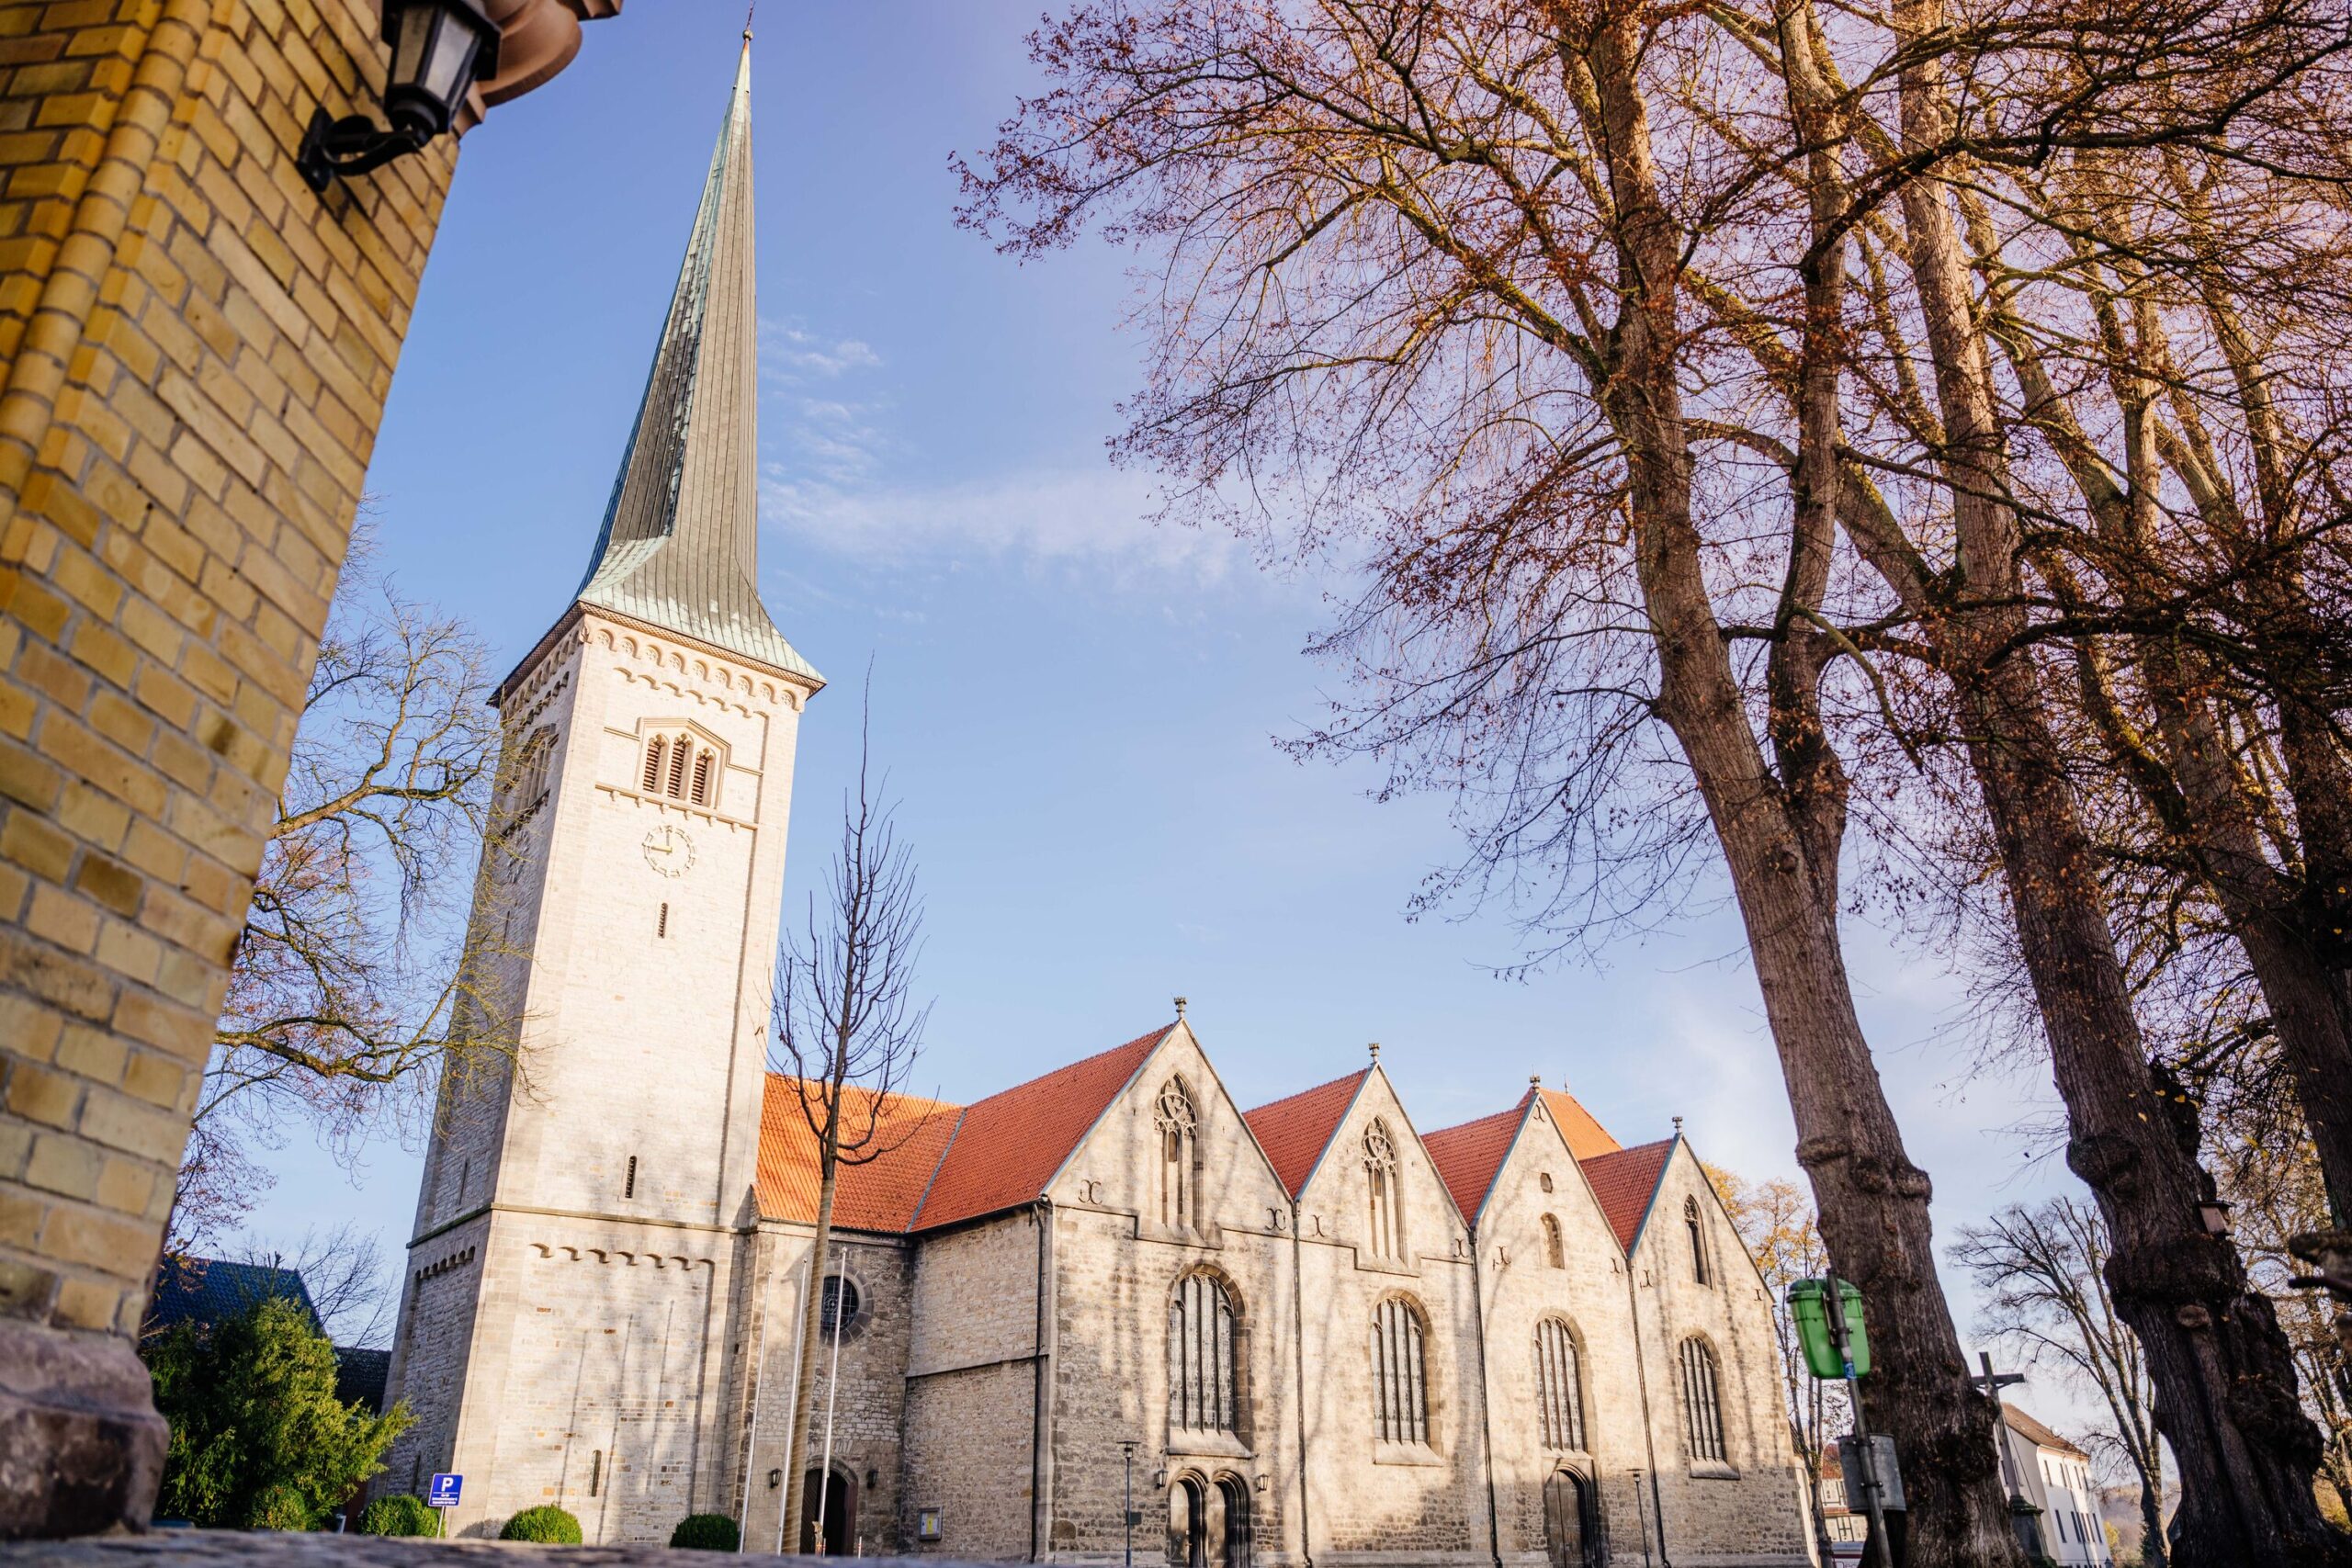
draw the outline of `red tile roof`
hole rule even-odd
[[[1621,1151],[1622,1145],[1609,1134],[1579,1101],[1565,1090],[1545,1089],[1540,1090],[1550,1114],[1560,1128],[1575,1157],[1581,1161]]]
[[[1519,1104],[1490,1115],[1423,1135],[1422,1141],[1461,1213],[1475,1225],[1484,1201],[1528,1113],[1528,1100],[1523,1097]]]
[[[930,1229],[990,1214],[1036,1200],[1071,1152],[1171,1029],[1172,1025],[971,1104],[966,1111],[910,1229]]]
[[[907,1228],[962,1115],[964,1108],[946,1102],[894,1094],[883,1108],[874,1146],[884,1151],[869,1162],[842,1166],[835,1197],[834,1224],[847,1229],[899,1233]],[[820,1193],[818,1143],[798,1103],[799,1078],[771,1073],[765,1077],[757,1174],[758,1207],[763,1217],[814,1223]],[[853,1086],[844,1090],[845,1130],[853,1137],[862,1129],[873,1096]]]
[[[1290,1194],[1295,1199],[1329,1143],[1371,1069],[1367,1068],[1244,1112],[1244,1117]]]
[[[1630,1253],[1676,1141],[1670,1139],[1607,1153],[1579,1161],[1600,1206],[1623,1247]]]

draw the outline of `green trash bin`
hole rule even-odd
[[[1788,1290],[1788,1303],[1808,1369],[1816,1379],[1841,1379],[1848,1374],[1832,1337],[1829,1316],[1829,1280],[1809,1278],[1793,1282]],[[1855,1375],[1866,1375],[1871,1368],[1860,1292],[1857,1287],[1844,1280],[1837,1280]]]

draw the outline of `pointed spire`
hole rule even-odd
[[[750,112],[749,25],[734,84],[639,412],[579,600],[809,680],[821,680],[775,626],[757,592],[756,315]]]

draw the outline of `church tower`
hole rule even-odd
[[[421,1419],[395,1450],[380,1490],[415,1489],[435,1471],[467,1477],[452,1531],[492,1529],[520,1507],[555,1502],[580,1517],[589,1541],[660,1539],[687,1512],[728,1509],[733,1459],[718,1438],[735,1354],[728,1322],[744,1236],[752,1224],[770,982],[778,932],[797,722],[821,680],[776,628],[756,592],[756,327],[748,36],[637,416],[586,572],[571,604],[496,691],[506,747],[492,836],[472,916],[486,1005],[518,1041],[514,1066],[446,1084],[420,1195],[390,1377]]]

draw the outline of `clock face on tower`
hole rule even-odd
[[[653,829],[643,840],[642,849],[647,863],[659,874],[673,878],[682,876],[695,863],[695,847],[692,840],[683,829],[667,823]]]

